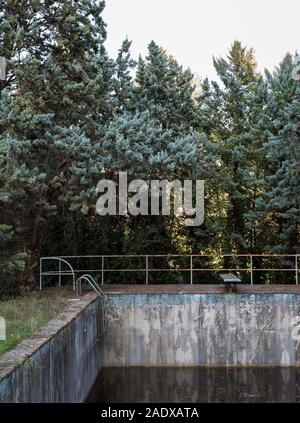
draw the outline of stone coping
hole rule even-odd
[[[78,316],[82,311],[98,297],[95,293],[90,293],[81,298],[68,300],[72,302],[65,310],[56,317],[36,331],[32,336],[24,340],[13,349],[0,356],[0,382],[9,374],[24,363],[29,358],[47,342]]]
[[[104,293],[113,295],[140,294],[228,294],[228,287],[224,285],[202,284],[193,284],[195,285],[183,284],[147,285],[130,285],[126,284],[116,285],[104,285],[101,286]],[[241,284],[236,287],[236,292],[230,293],[234,295],[243,294],[300,294],[300,285],[251,285]]]

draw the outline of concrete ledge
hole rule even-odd
[[[99,330],[99,311],[98,296],[90,294],[72,304],[60,315],[41,328],[31,337],[23,341],[14,349],[3,355],[0,359],[0,403],[5,402],[80,402],[84,400],[92,386],[100,368],[100,359],[99,346],[96,342]]]
[[[131,285],[123,284],[121,285],[103,285],[102,288],[104,292],[111,295],[146,294],[228,294],[228,290],[226,286],[222,285],[196,284],[190,285],[186,284],[162,285]],[[300,285],[251,285],[241,284],[236,287],[236,294],[300,294]]]

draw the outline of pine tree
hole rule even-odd
[[[1,93],[0,124],[1,237],[6,244],[13,237],[12,247],[2,261],[2,269],[14,269],[17,276],[19,267],[27,264],[22,283],[24,287],[34,284],[37,259],[41,252],[47,226],[59,218],[62,223],[88,214],[95,201],[95,185],[99,177],[99,137],[105,133],[105,124],[113,115],[117,102],[117,96],[114,89],[116,65],[107,55],[103,45],[106,35],[105,25],[100,15],[105,3],[83,0],[73,2],[55,1],[18,2],[6,0],[1,10],[1,24],[0,55],[8,58],[8,77]]]
[[[138,64],[133,94],[133,104],[132,108],[140,112],[149,111],[152,117],[159,120],[164,129],[172,129],[175,135],[185,131],[189,131],[195,127],[195,115],[196,111],[194,97],[195,86],[193,83],[193,75],[189,69],[185,70],[179,65],[174,58],[170,56],[160,47],[153,40],[148,47],[148,56],[144,59],[140,58]]]
[[[120,114],[127,110],[130,103],[133,86],[133,82],[132,71],[136,68],[136,63],[131,57],[130,51],[131,43],[128,39],[125,39],[120,47],[116,61],[116,67],[115,90],[118,101],[118,106],[116,113]]]
[[[244,253],[249,247],[245,216],[250,207],[249,199],[252,188],[253,178],[249,180],[249,159],[254,149],[253,138],[249,132],[253,124],[255,114],[253,108],[257,100],[255,96],[260,77],[256,70],[256,65],[253,50],[244,48],[239,41],[235,41],[229,52],[228,59],[214,59],[214,65],[221,83],[204,80],[202,86],[202,92],[199,101],[199,126],[208,136],[210,141],[215,145],[216,153],[219,158],[219,170],[217,174],[218,179],[210,181],[210,186],[212,202],[207,206],[213,214],[213,220],[209,223],[220,250],[231,252]]]
[[[139,114],[130,112],[125,113],[113,119],[108,128],[103,146],[103,166],[112,169],[126,171],[134,178],[141,178],[150,179],[156,176],[162,179],[167,177],[171,178],[196,177],[203,176],[207,171],[205,159],[201,154],[201,144],[205,145],[205,137],[197,133],[183,133],[175,138],[171,130],[165,130],[161,127],[160,122],[152,118],[150,113],[146,111]]]
[[[293,58],[289,53],[273,74],[267,72],[266,84],[268,89],[267,104],[268,121],[266,122],[267,132],[264,148],[265,159],[267,164],[265,177],[262,184],[264,191],[257,203],[262,216],[265,222],[271,219],[273,223],[269,233],[266,250],[276,253],[299,253],[300,209],[300,125],[300,84],[292,78],[293,64]]]
[[[118,182],[118,175],[120,171],[126,171],[128,175],[128,181],[135,179],[142,179],[148,182],[152,179],[166,180],[201,179],[207,177],[210,171],[206,149],[207,140],[205,136],[196,132],[190,133],[183,133],[175,137],[172,131],[163,129],[159,121],[152,117],[150,112],[146,111],[141,113],[127,112],[114,118],[109,125],[102,147],[102,169],[107,169],[106,177]],[[130,251],[138,252],[139,248],[143,251],[169,251],[174,249],[171,242],[169,224],[170,218],[173,222],[173,217],[163,217],[141,216],[132,218],[128,216],[123,222],[123,229],[124,239],[130,235],[131,242]],[[128,240],[123,247],[128,248]],[[155,242],[153,239],[155,234]]]

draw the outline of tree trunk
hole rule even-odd
[[[21,285],[20,290],[22,293],[27,292],[33,288],[36,284],[36,271],[41,250],[44,234],[46,223],[46,218],[43,216],[42,211],[38,211],[35,217],[33,227],[32,243],[30,248],[27,249],[27,264],[25,272],[25,276]]]

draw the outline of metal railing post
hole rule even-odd
[[[298,255],[296,254],[295,258],[295,262],[296,278],[296,284],[297,286],[299,281],[298,278]]]
[[[63,284],[63,276],[71,275],[73,279],[73,289],[76,289],[75,283],[77,274],[81,274],[84,272],[95,272],[99,280],[99,284],[104,285],[105,272],[140,272],[145,273],[145,283],[149,285],[149,276],[150,272],[187,272],[186,282],[193,285],[194,281],[194,273],[203,272],[218,272],[225,271],[232,272],[236,271],[250,273],[250,284],[254,285],[255,272],[260,271],[268,275],[272,272],[278,272],[287,271],[290,275],[294,274],[295,282],[289,282],[300,286],[299,277],[300,270],[299,265],[300,254],[291,254],[287,255],[281,254],[253,254],[218,254],[214,255],[190,254],[181,255],[177,254],[171,255],[166,254],[162,255],[158,254],[128,255],[106,255],[84,256],[61,256],[39,257],[39,289],[43,290],[44,277],[50,276],[55,278],[58,276],[59,287]],[[213,268],[196,266],[194,270],[193,261],[193,257],[247,257],[245,265],[238,268],[224,268],[224,262],[221,266],[217,263]],[[105,270],[105,257],[106,258],[139,257],[142,262],[145,257],[145,267],[141,265],[137,268],[123,268],[117,267],[112,269],[109,265]],[[277,268],[266,266],[264,262],[258,265],[255,260],[256,257],[288,257],[290,262],[294,260],[294,267],[283,268],[283,266]],[[172,266],[168,265],[164,267],[156,266],[154,261],[152,264],[152,258],[159,257],[173,257],[184,257],[185,263],[183,267]],[[78,268],[74,269],[69,261],[78,258],[95,258],[99,261],[96,269],[92,268]],[[48,270],[47,262],[44,266],[45,261],[58,261],[58,267],[55,262],[52,270]],[[265,277],[265,283],[269,282]],[[191,281],[187,282],[188,276]],[[109,279],[105,283],[109,283]]]
[[[149,276],[148,271],[149,267],[148,256],[147,254],[145,258],[146,260],[146,283],[147,285],[149,280],[148,278]]]
[[[253,257],[254,256],[250,255],[250,264],[251,280],[251,285],[253,285]]]
[[[101,276],[101,283],[103,286],[104,282],[104,256],[102,256],[102,260],[100,261],[102,261]]]
[[[61,260],[59,260],[59,287],[61,287]]]
[[[44,259],[40,258],[40,275],[39,280],[40,278],[39,283],[39,289],[42,290],[42,260]]]

